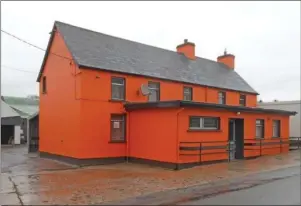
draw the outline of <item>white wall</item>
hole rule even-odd
[[[15,125],[14,128],[14,144],[20,144],[21,142],[21,127],[19,125]]]
[[[301,101],[299,100],[295,101],[288,101],[270,102],[266,102],[258,103],[258,107],[270,109],[277,109],[281,110],[294,111],[298,113],[294,116],[291,116],[290,119],[290,137],[301,137],[301,123],[300,118],[301,118],[300,114],[301,110]]]

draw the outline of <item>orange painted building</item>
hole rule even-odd
[[[288,144],[289,116],[296,113],[288,111],[261,109],[256,106],[258,93],[247,84],[235,71],[235,56],[225,53],[214,61],[195,56],[195,45],[185,40],[183,44],[179,45],[176,52],[158,48],[88,30],[59,22],[55,22],[38,79],[40,86],[39,147],[41,156],[56,158],[79,164],[102,164],[126,161],[143,162],[160,165],[175,169],[209,162],[248,158],[288,151]]]

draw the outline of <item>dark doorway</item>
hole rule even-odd
[[[29,152],[38,152],[39,150],[39,115],[37,114],[36,116],[32,117],[29,121]]]
[[[1,125],[1,145],[5,145],[9,144],[9,140],[14,138],[14,125]]]
[[[229,120],[228,126],[229,128],[229,143],[231,151],[229,153],[229,158],[230,160],[237,159],[243,159],[244,155],[244,120],[242,119],[236,119],[232,118],[230,119]]]

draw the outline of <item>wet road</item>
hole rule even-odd
[[[247,204],[252,205],[256,204],[275,205],[300,205],[300,165],[296,166],[290,167],[267,172],[258,173],[245,176],[217,181],[207,184],[191,186],[192,187],[181,188],[160,192],[116,202],[111,202],[110,205],[115,205],[119,204],[124,205],[144,205],[148,204],[157,205],[225,205],[243,205]]]
[[[294,176],[282,179],[273,181],[268,183],[246,189],[241,190],[227,193],[209,198],[198,200],[185,202],[179,205],[247,205],[281,205],[301,205],[300,196],[300,176]]]
[[[1,166],[2,172],[0,179],[0,205],[70,205],[99,204],[154,205],[167,204],[171,205],[176,204],[185,204],[210,198],[217,197],[230,192],[247,189],[283,179],[292,177],[300,174],[300,151],[296,151],[284,154],[272,156],[265,156],[256,159],[245,161],[235,161],[228,163],[224,163],[202,166],[175,172],[170,170],[143,165],[127,163],[79,168],[75,166],[47,159],[39,158],[37,154],[27,154],[27,147],[16,147],[14,148],[1,148],[2,156]],[[290,187],[286,190],[290,193]]]

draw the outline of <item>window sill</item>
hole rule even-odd
[[[111,143],[115,144],[118,143],[116,144],[121,143],[128,143],[125,141],[109,141],[108,143],[112,144]]]
[[[187,132],[222,132],[222,130],[218,129],[188,129]]]
[[[109,102],[114,102],[125,103],[126,101],[125,100],[111,99],[110,98]]]

